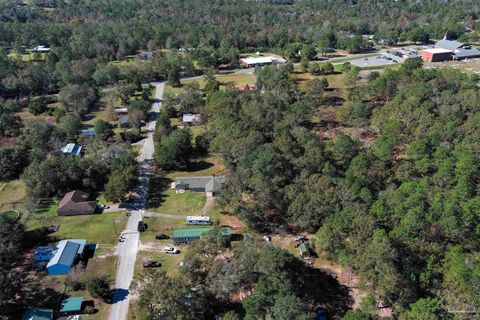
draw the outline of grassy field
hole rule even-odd
[[[5,211],[13,210],[17,210],[21,212],[25,211],[24,202],[26,198],[26,186],[22,180],[14,180],[6,183],[0,182],[0,212]]]
[[[161,262],[162,266],[160,268],[164,270],[168,275],[173,276],[177,274],[180,262],[182,261],[185,254],[185,248],[180,248],[181,252],[178,254],[167,254],[162,252],[161,246],[159,249],[151,250],[141,250],[137,256],[134,277],[138,278],[142,273],[147,272],[148,269],[143,268],[143,262],[150,261],[156,261]],[[166,242],[165,246],[169,245]]]
[[[102,244],[116,244],[118,240],[118,235],[125,227],[127,219],[123,213],[113,212],[94,215],[78,216],[62,217],[54,216],[54,213],[48,211],[44,214],[40,215],[29,215],[25,220],[27,230],[31,230],[54,224],[60,225],[59,230],[50,236],[60,238],[74,238],[87,239],[88,242]]]
[[[18,55],[14,53],[10,53],[8,56],[13,59],[16,59],[24,62],[35,61],[35,54],[33,53],[26,53],[19,55]],[[46,60],[47,54],[48,53],[39,53],[39,60],[43,61]]]
[[[330,91],[327,91],[327,95],[337,95],[343,97],[346,95],[346,89],[348,88],[345,83],[345,78],[344,74],[339,73],[330,75],[320,76],[316,76],[309,73],[299,72],[301,71],[297,71],[292,75],[296,80],[300,90],[306,90],[307,82],[310,80],[315,79],[326,78],[329,84]]]
[[[230,74],[228,75],[216,75],[216,79],[220,82],[221,86],[220,87],[221,90],[225,90],[229,86],[238,86],[253,85],[255,84],[255,80],[253,76],[249,74]],[[193,80],[185,80],[181,81],[183,87],[173,87],[170,85],[166,85],[164,91],[164,95],[175,95],[184,91],[184,85],[189,84],[196,82],[199,84],[200,89],[204,89],[206,82],[202,76]]]
[[[171,189],[165,191],[164,196],[164,201],[157,211],[161,213],[186,216],[189,215],[199,215],[206,202],[206,194],[199,192],[194,192],[176,193],[175,190],[169,190]]]

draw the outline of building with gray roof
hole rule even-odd
[[[480,50],[476,48],[469,44],[462,43],[455,40],[448,40],[446,36],[435,44],[435,48],[439,48],[452,51],[452,60],[460,60],[467,59],[476,58],[480,57]]]
[[[213,175],[213,176],[186,177],[181,177],[174,180],[176,181],[172,184],[172,188],[174,188],[177,193],[182,193],[186,191],[201,192],[205,192],[208,196],[212,196],[220,190],[223,184],[226,180],[224,176],[218,176]]]

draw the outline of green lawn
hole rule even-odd
[[[116,212],[82,216],[59,217],[53,214],[53,208],[41,215],[33,214],[29,215],[25,220],[27,230],[31,230],[54,224],[60,225],[59,231],[51,234],[52,237],[61,238],[74,238],[87,239],[88,242],[103,244],[116,244],[118,240],[118,235],[125,227],[127,219],[124,213]]]
[[[173,276],[177,274],[179,270],[179,264],[183,259],[186,250],[186,246],[184,247],[180,247],[181,252],[178,254],[169,254],[163,253],[161,247],[157,250],[148,250],[140,251],[137,256],[134,277],[138,279],[140,275],[148,270],[143,268],[143,262],[150,261],[159,261],[163,265],[158,268],[164,270],[168,275]],[[165,244],[166,246],[170,244]]]
[[[145,217],[144,220],[148,227],[145,232],[140,233],[140,240],[143,242],[154,242],[165,243],[165,246],[170,240],[156,240],[155,235],[160,233],[165,234],[172,237],[173,229],[178,228],[185,227],[185,219],[175,219],[160,217]]]
[[[206,197],[205,193],[201,192],[194,192],[176,193],[175,190],[168,189],[164,193],[164,201],[161,205],[157,210],[160,213],[178,215],[199,215],[206,202]]]
[[[17,210],[21,212],[25,211],[24,203],[26,196],[26,186],[22,180],[14,180],[6,183],[0,182],[0,212],[12,210]]]
[[[217,75],[215,76],[217,80],[221,83],[220,89],[226,89],[228,85],[238,86],[253,85],[255,84],[255,79],[252,75],[248,74],[232,74],[228,75]],[[181,87],[173,87],[170,85],[166,85],[164,91],[164,96],[169,95],[175,95],[184,91],[184,85],[189,84],[196,82],[199,84],[200,89],[204,88],[206,83],[205,79],[202,77],[194,80],[182,80],[181,82],[183,86]]]

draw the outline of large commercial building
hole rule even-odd
[[[242,67],[247,68],[259,67],[276,63],[284,63],[287,61],[283,58],[274,56],[261,56],[257,57],[247,57],[240,59],[239,63]]]
[[[429,48],[431,49],[426,49],[421,51],[420,54],[421,58],[425,61],[432,62],[438,62],[452,60],[452,52],[453,51],[440,48]]]
[[[480,50],[468,44],[463,43],[453,40],[449,40],[445,37],[436,43],[434,48],[425,49],[420,52],[420,56],[424,61],[433,62],[437,62],[453,60],[459,60],[475,58],[480,58]]]

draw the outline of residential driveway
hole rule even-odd
[[[139,244],[139,233],[137,230],[138,223],[142,218],[146,204],[149,182],[152,171],[154,146],[153,139],[153,133],[160,109],[165,83],[162,82],[158,83],[152,83],[156,88],[155,101],[152,105],[150,119],[147,125],[148,131],[147,138],[143,140],[142,147],[138,157],[139,167],[139,174],[137,186],[135,190],[136,196],[135,201],[127,207],[132,213],[127,222],[126,229],[121,233],[125,236],[125,241],[118,244],[116,253],[119,257],[119,264],[117,270],[114,296],[109,316],[109,320],[124,320],[127,318],[130,296],[130,287],[134,274],[135,262]]]

